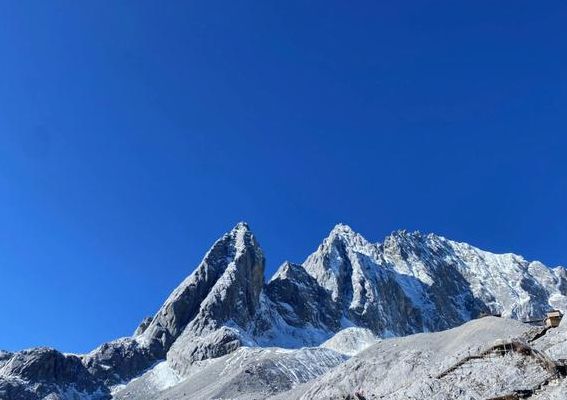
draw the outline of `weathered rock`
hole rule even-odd
[[[223,271],[198,306],[198,311],[174,344],[168,356],[173,365],[180,365],[180,360],[186,363],[201,359],[208,355],[221,356],[237,348],[245,339],[242,334],[250,329],[255,321],[260,304],[260,294],[264,285],[263,278],[265,261],[263,253],[247,225],[240,224],[222,239],[223,247],[228,248],[228,256],[224,253],[211,258],[211,253],[206,257],[207,261],[213,261],[216,267],[215,272]],[[198,269],[197,273],[204,272]]]
[[[309,275],[301,265],[285,262],[274,277],[267,285],[265,290],[266,294],[273,302],[275,309],[289,325],[298,328],[303,328],[310,324],[314,326],[319,326],[332,331],[340,330],[341,311],[336,303],[332,301],[331,293],[320,285],[315,278]]]
[[[233,230],[226,234],[213,245],[195,271],[175,289],[154,317],[145,319],[135,333],[134,337],[121,339],[104,344],[84,357],[84,362],[95,377],[102,379],[109,384],[115,384],[132,378],[140,374],[160,359],[164,359],[171,346],[178,340],[182,343],[191,342],[190,345],[178,347],[176,354],[189,352],[197,359],[203,358],[205,354],[215,357],[240,346],[240,340],[219,339],[220,335],[212,335],[219,340],[206,344],[204,339],[200,341],[198,346],[193,347],[194,337],[205,337],[229,321],[238,326],[245,327],[252,321],[257,312],[259,295],[263,286],[264,256],[254,237],[246,224],[240,223]],[[186,339],[180,339],[183,333]]]
[[[8,361],[10,360],[13,355],[13,353],[1,350],[0,351],[0,368]]]
[[[223,356],[232,352],[239,348],[242,344],[242,338],[238,330],[225,327],[221,327],[212,331],[206,335],[196,336],[186,336],[179,340],[183,346],[174,346],[168,354],[168,360],[173,368],[183,375],[194,362]]]
[[[161,346],[154,343],[147,345],[143,345],[132,338],[124,338],[109,342],[104,344],[83,357],[83,363],[94,377],[103,381],[108,385],[113,385],[127,381],[137,376],[142,372],[164,356]]]
[[[29,400],[42,399],[47,396],[53,398],[70,399],[76,394],[88,395],[94,400],[110,399],[109,391],[102,382],[91,375],[82,363],[79,357],[72,355],[65,355],[53,349],[47,348],[34,348],[13,354],[3,365],[0,375],[0,399]]]
[[[143,334],[147,329],[153,320],[153,316],[147,316],[149,317],[145,317],[135,331],[133,336],[139,336]]]

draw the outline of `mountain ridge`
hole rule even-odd
[[[241,222],[215,242],[192,273],[175,288],[154,316],[144,319],[133,335],[105,343],[87,354],[76,357],[86,370],[80,388],[94,400],[108,398],[107,388],[127,383],[164,359],[176,374],[187,375],[196,363],[227,356],[242,347],[257,348],[273,347],[293,349],[322,345],[342,330],[356,327],[364,330],[366,337],[389,337],[444,330],[458,326],[483,314],[497,314],[521,320],[540,317],[551,308],[567,309],[567,271],[562,267],[549,268],[536,261],[530,262],[512,253],[492,254],[465,243],[455,242],[438,235],[400,230],[392,232],[380,243],[371,243],[347,225],[338,223],[313,253],[300,264],[285,262],[267,281],[264,253],[247,223]],[[0,389],[9,384],[13,393],[30,393],[26,383],[18,392],[18,381],[10,378],[16,375],[25,382],[33,381],[33,374],[16,374],[5,366],[18,357],[26,365],[38,358],[76,366],[75,359],[61,358],[59,353],[32,350],[22,358],[22,352],[0,358]],[[63,393],[75,384],[60,380],[56,369],[41,378],[52,383],[44,389]],[[35,399],[32,395],[22,394],[22,400]],[[332,356],[329,367],[341,358]]]

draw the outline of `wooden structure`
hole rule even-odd
[[[560,310],[553,310],[548,312],[545,319],[544,318],[544,323],[545,327],[550,328],[554,328],[559,326],[560,322],[562,319],[563,315]]]

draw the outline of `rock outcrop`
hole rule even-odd
[[[82,397],[88,397],[93,400],[101,400],[110,399],[110,392],[103,382],[92,376],[84,365],[79,357],[72,355],[65,355],[51,348],[35,348],[16,353],[4,358],[0,372],[0,399],[13,400],[31,400],[47,398],[55,400],[60,399],[69,399]]]

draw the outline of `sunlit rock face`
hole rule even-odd
[[[398,231],[391,234],[381,243],[371,243],[344,224],[337,225],[303,264],[285,262],[268,282],[264,281],[265,259],[259,243],[247,224],[240,223],[216,241],[198,266],[171,294],[154,315],[143,320],[132,336],[105,343],[88,354],[77,356],[63,355],[52,350],[38,349],[17,353],[0,352],[0,393],[10,393],[8,399],[40,399],[49,395],[59,399],[89,399],[108,398],[110,392],[138,378],[135,390],[159,391],[182,382],[212,360],[220,360],[216,365],[240,359],[234,354],[242,354],[250,371],[258,371],[287,388],[314,378],[341,363],[364,347],[384,338],[444,330],[455,327],[484,314],[496,314],[520,320],[541,318],[550,308],[566,309],[567,273],[563,267],[549,268],[538,262],[529,262],[514,254],[494,254],[432,234]],[[251,353],[244,349],[258,349],[263,365],[255,367]],[[323,350],[293,353],[306,346]],[[286,362],[295,367],[285,372]],[[247,376],[241,370],[238,377]]]
[[[305,321],[315,327],[334,332],[349,326],[367,327],[380,336],[398,336],[427,331],[436,331],[451,328],[484,314],[500,314],[504,317],[526,320],[540,318],[551,308],[565,308],[565,269],[561,267],[551,269],[538,262],[529,262],[514,254],[499,255],[486,252],[464,243],[458,243],[433,234],[424,235],[417,232],[396,231],[380,243],[370,243],[346,225],[337,225],[314,253],[309,256],[302,265],[284,264],[268,284],[267,293],[287,323],[296,327]]]

